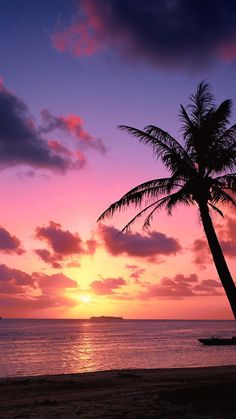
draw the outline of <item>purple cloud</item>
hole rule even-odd
[[[44,169],[64,173],[69,170],[78,170],[84,168],[87,160],[84,154],[80,149],[86,146],[91,147],[104,154],[106,150],[102,140],[93,138],[83,128],[83,123],[80,117],[74,115],[55,117],[47,110],[42,111],[43,127],[37,127],[28,107],[23,100],[18,97],[6,88],[1,78],[0,81],[0,146],[1,150],[0,159],[0,169],[16,166],[29,166],[32,168],[24,173],[20,172],[19,176],[23,177],[34,177],[36,173],[31,169]],[[72,149],[70,149],[55,139],[49,139],[44,136],[56,128],[64,131],[67,135],[72,133],[77,140],[81,140],[79,144],[72,145]]]
[[[230,60],[236,58],[236,29],[234,17],[236,12],[236,6],[234,0],[215,0],[213,8],[211,0],[202,1],[176,0],[164,0],[143,2],[143,0],[79,0],[79,12],[71,25],[66,28],[56,28],[52,36],[52,44],[59,51],[63,52],[67,51],[78,57],[89,56],[102,52],[108,49],[115,51],[127,60],[144,61],[158,67],[171,68],[181,68],[194,70],[202,68],[219,60]]]
[[[0,226],[0,252],[8,254],[15,254],[20,255],[26,252],[23,249],[20,241],[16,236],[12,236],[6,229]]]
[[[149,258],[153,257],[162,256],[174,255],[181,251],[181,247],[177,239],[172,238],[165,235],[165,234],[153,231],[146,234],[148,235],[142,235],[139,233],[135,233],[129,232],[125,234],[120,234],[119,230],[112,226],[108,226],[101,224],[99,227],[99,236],[102,240],[105,246],[109,253],[115,256],[122,254],[135,257]]]
[[[48,145],[46,140],[42,137],[39,131],[36,127],[33,119],[29,112],[29,109],[22,99],[19,98],[5,87],[1,80],[0,85],[0,145],[1,149],[0,162],[0,167],[3,168],[21,165],[27,165],[35,168],[48,169],[56,171],[64,172],[71,167],[71,163],[70,159],[64,157],[52,151]]]
[[[90,239],[85,242],[83,242],[78,233],[72,233],[68,230],[63,230],[61,224],[51,221],[48,226],[36,227],[36,232],[35,237],[38,239],[46,242],[50,250],[46,249],[35,249],[34,251],[44,262],[49,264],[54,268],[61,268],[63,265],[63,261],[68,259],[69,257],[74,256],[79,257],[84,254],[89,255],[93,255],[96,250],[96,240]],[[78,260],[76,261],[68,261],[68,266],[78,266]]]

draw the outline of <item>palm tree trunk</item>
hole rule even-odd
[[[235,318],[236,320],[236,288],[233,280],[227,265],[220,245],[209,213],[209,209],[207,203],[199,203],[199,207],[202,221],[204,229],[213,258],[218,274],[225,291]]]

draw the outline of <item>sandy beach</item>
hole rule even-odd
[[[6,378],[0,380],[0,419],[33,418],[41,419],[110,418],[167,418],[171,419],[178,418],[198,419],[215,418],[236,418],[235,398],[236,378],[236,366],[175,369],[127,370],[108,371],[67,375]]]

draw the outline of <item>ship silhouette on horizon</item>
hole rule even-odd
[[[125,319],[121,316],[93,316],[88,319],[91,321],[103,322],[112,321],[122,321]]]

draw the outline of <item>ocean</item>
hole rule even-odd
[[[87,320],[1,319],[0,324],[0,377],[25,376],[78,373],[92,371],[131,368],[164,368],[227,365],[236,365],[236,346],[208,347],[199,343],[197,338],[214,336],[229,337],[236,335],[236,321],[215,321],[127,320],[118,322],[96,323]]]

